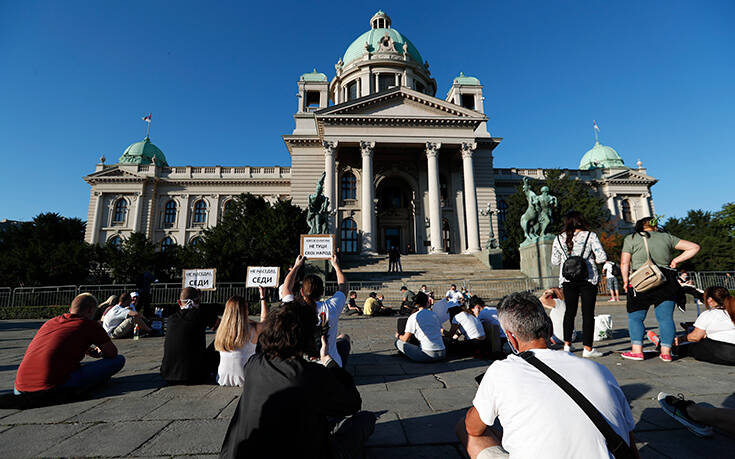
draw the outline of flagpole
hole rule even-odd
[[[595,143],[599,143],[598,136],[599,128],[597,128],[596,122],[597,121],[593,120],[593,130],[595,138]]]
[[[149,138],[149,134],[150,130],[151,122],[149,119],[147,122],[147,127],[146,138]]]

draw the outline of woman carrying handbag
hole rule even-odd
[[[596,265],[607,261],[607,257],[597,235],[588,230],[588,225],[581,213],[576,211],[571,211],[564,216],[564,231],[555,238],[552,247],[551,264],[560,266],[559,281],[566,303],[566,309],[564,317],[564,350],[570,353],[573,349],[571,343],[578,303],[581,297],[583,324],[583,357],[601,357],[602,353],[592,348],[594,328],[594,312],[597,294],[598,275]]]
[[[627,305],[629,333],[633,350],[620,354],[625,359],[643,361],[644,357],[642,347],[645,330],[644,322],[649,306],[653,305],[657,321],[659,325],[661,350],[660,359],[665,362],[672,362],[671,347],[674,341],[675,331],[673,312],[679,292],[680,286],[677,280],[676,267],[681,263],[695,256],[700,249],[698,244],[678,238],[667,233],[659,232],[652,217],[647,217],[636,221],[635,232],[624,239],[620,264],[624,289],[627,294]],[[675,251],[683,252],[674,258]]]

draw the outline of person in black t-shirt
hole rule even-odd
[[[372,412],[360,411],[361,398],[349,373],[338,366],[327,353],[326,335],[321,337],[320,363],[307,361],[301,356],[314,352],[316,344],[313,338],[317,330],[312,309],[295,302],[289,302],[274,310],[267,316],[264,329],[259,338],[262,351],[249,359],[244,370],[244,390],[227,431],[220,454],[220,458],[259,458],[302,457],[307,458],[360,457],[363,446],[373,431],[376,418]]]
[[[344,310],[344,315],[363,315],[363,310],[357,306],[356,302],[357,292],[353,291],[349,291],[349,298]]]
[[[219,362],[219,354],[214,348],[213,343],[207,348],[206,339],[206,328],[216,329],[219,322],[216,312],[200,309],[200,290],[190,287],[182,289],[178,303],[180,310],[168,317],[166,335],[164,345],[164,354],[160,371],[162,377],[168,384],[198,384],[206,382],[209,377],[216,372]]]

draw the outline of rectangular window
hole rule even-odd
[[[358,98],[357,87],[357,81],[353,81],[347,85],[347,100],[353,100]]]
[[[388,90],[389,88],[395,86],[395,75],[391,73],[392,74],[379,74],[378,79],[378,91]]]
[[[475,108],[475,100],[474,95],[470,94],[462,94],[461,97],[461,105],[466,108],[474,110]]]
[[[417,81],[415,81],[414,84],[414,89],[419,92],[424,93],[424,89],[425,89],[423,84]]]
[[[320,103],[320,93],[317,91],[307,91],[306,94],[306,106],[309,107],[319,107]]]

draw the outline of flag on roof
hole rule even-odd
[[[151,114],[149,113],[148,115],[143,117],[142,120],[147,122],[150,123],[151,121]]]

